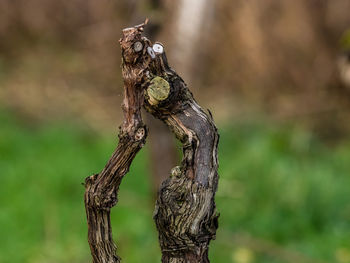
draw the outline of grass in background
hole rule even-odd
[[[233,127],[220,127],[221,139],[219,148],[220,170],[220,181],[216,201],[221,214],[216,241],[212,242],[210,256],[212,262],[259,263],[270,262],[350,262],[350,141],[346,141],[331,149],[310,134],[294,128],[255,124],[241,124]],[[72,124],[58,123],[35,128],[24,125],[7,112],[1,111],[0,119],[0,263],[47,263],[90,262],[85,215],[83,200],[84,188],[81,184],[86,177],[101,170],[116,146],[116,133],[105,136]],[[152,219],[153,205],[146,147],[138,154],[121,186],[118,206],[112,210],[113,233],[118,245],[118,251],[124,262],[160,262],[160,252],[158,247],[156,230]]]

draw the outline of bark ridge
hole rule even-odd
[[[210,111],[206,112],[198,104],[183,80],[168,64],[163,45],[159,43],[152,44],[151,41],[141,35],[146,23],[133,27],[124,29],[120,43],[122,51],[122,71],[124,82],[124,100],[123,104],[124,120],[120,128],[119,141],[117,148],[101,173],[88,177],[85,183],[85,204],[88,223],[88,238],[94,263],[115,262],[120,262],[112,236],[110,218],[110,210],[117,202],[117,196],[120,184],[138,151],[144,146],[148,128],[142,123],[141,110],[142,106],[151,114],[165,123],[183,145],[183,158],[181,164],[172,169],[169,178],[164,181],[159,191],[154,213],[154,218],[159,235],[159,240],[162,253],[162,262],[181,263],[179,262],[204,263],[209,262],[208,253],[210,241],[215,238],[219,215],[216,210],[215,198],[218,182],[218,168],[217,149],[219,136]]]

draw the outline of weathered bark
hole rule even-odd
[[[145,24],[123,30],[123,37],[120,41],[123,58],[122,68],[124,81],[125,96],[123,108],[124,112],[124,121],[121,127],[118,146],[108,163],[101,173],[87,178],[86,183],[85,203],[88,222],[88,238],[94,263],[111,262],[119,262],[120,258],[116,254],[116,247],[112,240],[110,220],[110,210],[117,202],[117,194],[122,178],[126,174],[133,159],[145,142],[147,130],[142,121],[140,110],[142,103],[147,111],[164,122],[181,142],[183,146],[183,159],[181,165],[173,168],[170,177],[164,181],[159,192],[154,215],[155,220],[159,234],[159,239],[162,252],[162,262],[181,263],[204,263],[209,262],[208,255],[209,242],[214,239],[218,225],[218,215],[216,211],[214,199],[218,181],[217,145],[219,137],[211,115],[206,113],[196,102],[183,80],[168,65],[163,46],[158,43],[152,45],[148,39],[140,36]]]
[[[141,107],[143,102],[144,94],[142,83],[144,82],[145,76],[143,72],[146,68],[150,60],[149,56],[144,56],[145,51],[141,33],[143,30],[143,24],[132,28],[124,29],[122,38],[120,41],[123,59],[122,70],[124,82],[124,99],[123,103],[124,121],[120,128],[119,141],[117,148],[103,170],[98,174],[86,178],[85,183],[85,203],[88,225],[88,239],[94,263],[110,263],[121,262],[116,253],[116,247],[113,241],[110,220],[110,210],[117,202],[117,193],[122,179],[128,171],[132,161],[137,153],[144,145],[147,132],[146,128],[142,121],[141,114]]]
[[[145,108],[152,114],[166,123],[183,145],[183,159],[181,165],[172,169],[171,175],[163,184],[159,192],[154,215],[155,220],[159,234],[159,239],[162,252],[162,262],[209,262],[208,255],[209,242],[214,239],[218,223],[218,217],[214,199],[218,181],[217,145],[219,137],[211,115],[206,113],[196,102],[183,80],[168,65],[165,53],[161,44],[153,48],[158,51],[150,67],[149,77],[150,81],[145,95]]]

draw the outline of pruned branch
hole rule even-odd
[[[94,263],[110,263],[121,262],[116,253],[116,247],[113,241],[110,220],[110,210],[117,202],[117,196],[120,184],[124,176],[128,171],[131,163],[139,150],[143,147],[147,134],[147,130],[142,121],[141,114],[141,108],[144,98],[143,83],[145,79],[143,72],[150,60],[142,51],[141,36],[144,24],[123,30],[123,36],[120,40],[123,60],[122,70],[124,81],[124,99],[123,103],[124,121],[120,128],[119,137],[119,142],[117,148],[101,173],[86,178],[85,185],[86,189],[85,194],[85,203],[88,225],[88,239]]]

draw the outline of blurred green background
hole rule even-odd
[[[350,16],[350,1],[284,0],[217,0],[172,1],[168,0],[79,0],[65,1],[31,0],[1,0],[0,6],[0,263],[52,263],[91,262],[87,239],[87,229],[83,199],[85,177],[101,171],[117,144],[117,128],[121,121],[122,84],[118,41],[122,28],[142,22],[146,16],[151,19],[146,35],[164,43],[171,65],[183,76],[201,105],[211,110],[220,132],[219,157],[219,187],[216,200],[220,214],[217,238],[210,246],[210,258],[213,263],[274,263],[297,262],[318,263],[325,262],[350,263]],[[123,262],[161,262],[156,229],[152,219],[155,193],[160,181],[178,161],[179,148],[160,124],[144,115],[151,132],[146,145],[136,157],[120,188],[118,205],[112,209],[113,235]]]
[[[328,146],[306,131],[280,125],[253,122],[220,127],[221,141],[219,149],[220,167],[220,183],[216,201],[221,214],[217,240],[213,241],[210,250],[211,262],[350,262],[350,197],[349,193],[350,177],[350,139],[337,146]],[[100,171],[116,145],[116,134],[102,135],[67,122],[50,123],[34,128],[18,120],[10,113],[3,110],[1,114],[0,164],[1,184],[0,199],[1,203],[0,218],[1,231],[0,240],[0,262],[89,262],[89,255],[83,198],[84,188],[82,184],[86,176]],[[120,189],[119,203],[112,211],[113,232],[119,248],[119,253],[125,262],[160,262],[160,257],[155,226],[152,220],[154,202],[150,183],[148,149],[147,145],[136,158]]]

